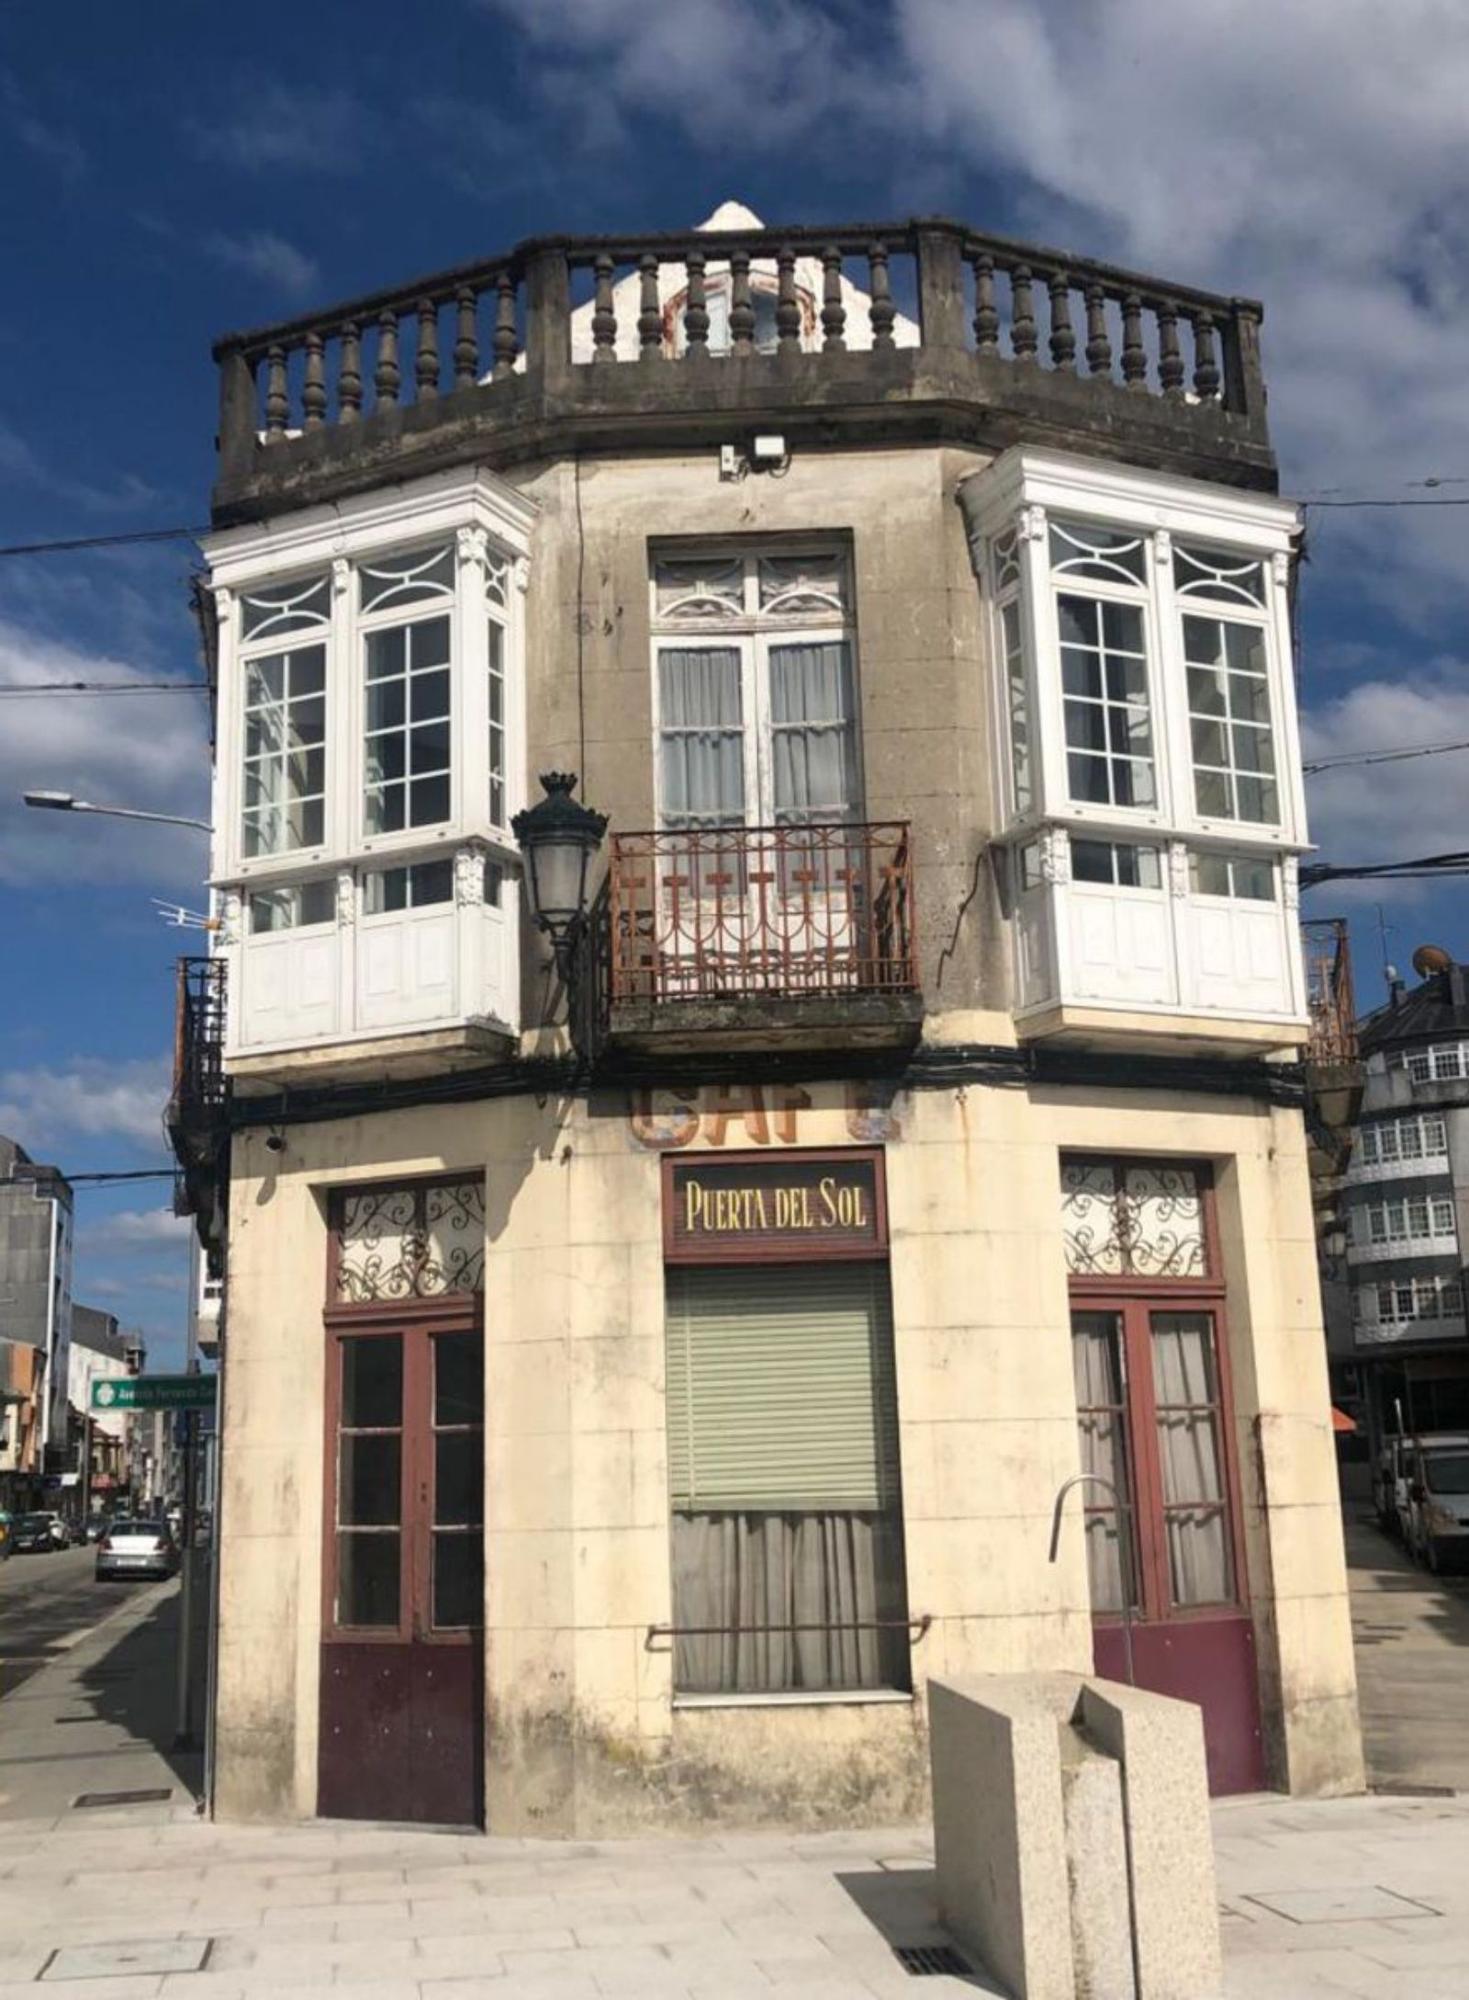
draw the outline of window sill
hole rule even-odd
[[[766,1691],[715,1693],[675,1693],[671,1699],[674,1710],[853,1705],[911,1704],[915,1698],[912,1692],[888,1688],[874,1689]]]

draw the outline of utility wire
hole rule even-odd
[[[210,530],[205,526],[182,526],[151,530],[146,530],[0,546],[0,558],[72,552],[111,547],[154,543],[181,539],[195,541]]]
[[[1469,739],[1383,751],[1359,751],[1303,762],[1302,771],[1308,775],[1335,768],[1383,763],[1469,750]]]
[[[105,1171],[71,1173],[63,1172],[60,1177],[72,1185],[114,1183],[165,1179],[171,1181],[177,1178],[178,1169],[174,1168],[161,1168],[152,1170]]]
[[[71,682],[14,683],[0,686],[0,697],[29,697],[60,694],[115,695],[162,692],[209,691],[209,683],[201,680],[161,680],[163,681],[117,683]]]

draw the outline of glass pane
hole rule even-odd
[[[437,1629],[453,1629],[479,1626],[483,1621],[483,1543],[481,1533],[436,1532],[433,1537],[433,1587],[432,1624]]]
[[[450,621],[446,616],[423,621],[409,628],[412,665],[415,673],[425,668],[447,665],[450,658]]]
[[[411,682],[411,709],[414,723],[435,720],[444,721],[450,715],[450,677],[447,671],[435,671],[415,673]]]
[[[482,1430],[439,1432],[435,1438],[435,1486],[434,1519],[436,1525],[450,1526],[479,1525],[483,1517],[483,1484],[484,1446]]]
[[[1234,1597],[1219,1431],[1219,1401],[1212,1316],[1203,1312],[1162,1312],[1151,1314],[1152,1367],[1158,1431],[1158,1447],[1167,1533],[1172,1601],[1180,1606],[1227,1602]]]
[[[403,725],[405,718],[405,683],[397,678],[373,682],[367,689],[367,728],[369,732],[398,729]]]
[[[410,823],[415,826],[436,824],[448,818],[450,807],[450,792],[448,776],[416,780],[410,787]]]
[[[434,1423],[439,1426],[478,1424],[484,1419],[483,1336],[478,1333],[436,1335],[434,1342]]]
[[[1072,1317],[1072,1352],[1083,1472],[1108,1480],[1117,1497],[1100,1485],[1087,1485],[1076,1495],[1084,1517],[1091,1605],[1094,1611],[1120,1611],[1123,1601],[1122,1550],[1118,1506],[1131,1557],[1131,1500],[1127,1445],[1120,1314],[1104,1312],[1075,1312]],[[1129,1568],[1132,1601],[1137,1599],[1136,1564]]]
[[[370,681],[402,675],[405,670],[406,646],[406,631],[402,626],[369,633],[366,643],[367,676]]]
[[[345,1429],[393,1428],[400,1425],[402,1416],[402,1337],[396,1334],[372,1337],[355,1337],[341,1341],[342,1393],[341,1425]]]
[[[336,1622],[343,1626],[396,1627],[399,1623],[400,1538],[397,1533],[337,1533],[338,1576]]]
[[[343,1527],[397,1526],[401,1519],[401,1436],[397,1433],[357,1433],[344,1431],[339,1438],[338,1524]]]

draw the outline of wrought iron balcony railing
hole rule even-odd
[[[622,833],[612,837],[607,894],[610,1003],[711,1001],[912,995],[918,991],[912,852],[907,823],[711,828]]]
[[[304,500],[475,457],[493,465],[556,448],[614,447],[626,437],[692,443],[723,434],[740,413],[776,415],[793,435],[891,435],[905,424],[994,445],[1025,437],[1122,447],[1254,485],[1273,480],[1258,345],[1260,305],[938,220],[525,241],[509,252],[217,342],[221,400],[216,518],[223,524],[297,491]]]
[[[1353,1063],[1358,1057],[1355,1001],[1348,928],[1345,918],[1306,920],[1301,924],[1310,1026],[1305,1053],[1307,1061],[1319,1064]]]
[[[178,961],[174,1069],[170,1119],[183,1130],[213,1123],[226,1102],[228,1087],[223,1065],[226,993],[226,966],[223,958],[183,957]]]

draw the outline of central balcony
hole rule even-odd
[[[216,342],[221,394],[215,526],[224,527],[472,461],[498,468],[572,452],[706,449],[757,429],[778,429],[794,446],[947,442],[996,452],[1019,440],[1272,491],[1275,483],[1259,357],[1260,305],[939,219],[770,228],[738,209],[686,234],[534,239],[497,255]]]
[[[912,847],[906,822],[706,828],[614,834],[603,906],[609,1032],[616,1043],[668,1051],[682,1047],[895,1047],[915,1042],[923,1021],[916,946]]]

